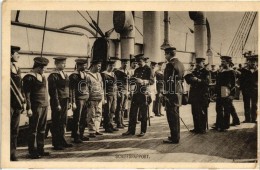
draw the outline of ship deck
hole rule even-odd
[[[52,149],[51,140],[51,136],[48,137],[45,142],[45,150],[51,153],[50,157],[45,157],[35,160],[28,159],[28,153],[26,144],[19,144],[17,151],[17,155],[20,161],[62,161],[93,162],[230,162],[245,162],[249,163],[257,161],[257,124],[249,123],[242,123],[240,126],[232,127],[226,132],[219,132],[215,131],[210,128],[215,122],[216,116],[215,107],[215,103],[210,103],[208,115],[209,125],[209,129],[206,134],[193,134],[188,131],[181,121],[181,138],[179,144],[165,144],[162,142],[169,134],[169,129],[165,114],[163,117],[155,117],[151,118],[151,125],[144,137],[130,136],[125,137],[120,135],[128,129],[126,128],[112,134],[104,133],[105,134],[80,144],[73,144],[74,146],[61,151],[56,151]],[[193,128],[192,118],[190,105],[180,107],[180,115],[189,129]],[[241,122],[244,120],[243,109],[243,101],[234,101],[234,104],[239,116]],[[71,143],[70,132],[66,132],[66,140]],[[140,124],[138,124],[136,132],[140,132]],[[104,132],[103,128],[100,132]]]

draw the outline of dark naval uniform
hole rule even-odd
[[[216,125],[216,129],[220,131],[224,131],[224,130],[229,128],[230,124],[230,113],[234,111],[232,106],[233,106],[232,102],[235,94],[235,74],[233,70],[227,70],[223,69],[220,73],[219,71],[216,82],[216,91],[217,95],[216,106],[217,118]]]
[[[114,72],[117,79],[117,87],[118,91],[117,104],[115,116],[116,121],[118,129],[119,128],[124,126],[124,114],[127,109],[127,102],[128,84],[128,70],[118,69]]]
[[[258,91],[258,69],[252,69],[252,70],[244,68],[242,71],[240,79],[240,87],[242,91],[244,104],[245,118],[245,122],[256,122],[257,112]]]
[[[56,148],[63,147],[67,145],[68,145],[66,141],[64,136],[65,132],[65,127],[67,122],[67,118],[68,106],[70,102],[69,87],[69,79],[68,75],[61,71],[56,70],[49,75],[48,80],[48,87],[50,98],[51,115],[52,121],[51,127],[52,137],[52,145]],[[58,106],[60,106],[62,110],[57,110]]]
[[[156,96],[154,104],[156,104],[152,107],[154,108],[153,110],[156,116],[160,116],[163,114],[161,113],[162,101],[161,103],[162,100],[160,96],[161,93],[162,95],[164,86],[163,80],[164,82],[164,76],[162,71],[157,70],[155,73],[156,81]]]
[[[12,161],[16,161],[17,160],[16,156],[17,138],[19,130],[20,115],[22,111],[23,107],[22,106],[24,101],[21,101],[12,89],[11,92],[11,109],[10,107],[11,113],[11,121],[10,125],[11,129],[10,130],[11,134],[10,143],[11,141],[10,148],[10,156]],[[20,72],[20,70],[12,61],[11,70],[11,81],[12,79],[11,88],[12,86],[13,90],[15,85],[18,91],[17,93],[20,93],[24,98],[22,91],[22,80]],[[14,45],[13,47],[12,45],[11,50],[19,51],[20,48],[18,46],[16,50],[15,49]]]
[[[45,76],[34,72],[31,72],[24,76],[23,81],[23,89],[25,94],[26,100],[27,105],[26,110],[32,110],[32,116],[29,117],[29,126],[28,141],[29,153],[32,157],[33,158],[39,158],[39,156],[45,156],[44,148],[44,144],[45,132],[47,120],[48,105],[48,101],[47,82]],[[48,60],[46,58],[40,57],[36,57],[34,60],[41,63],[45,64],[45,67],[48,63]]]
[[[87,120],[87,102],[89,98],[89,92],[88,85],[86,79],[87,74],[83,71],[76,71],[69,76],[72,104],[75,103],[77,108],[73,111],[72,136],[74,138],[74,142],[78,143],[82,138],[83,140],[84,131],[86,126]]]
[[[137,116],[138,110],[140,114],[141,124],[141,133],[142,135],[146,133],[147,127],[147,115],[149,107],[149,105],[151,102],[151,98],[152,97],[147,94],[147,88],[154,83],[154,79],[152,73],[152,71],[150,67],[146,65],[142,66],[144,67],[138,67],[135,71],[133,77],[138,78],[139,78],[146,81],[142,84],[136,83],[136,90],[134,91],[131,103],[129,119],[128,134],[135,134],[136,128]]]
[[[170,129],[171,134],[170,138],[173,143],[178,143],[180,139],[180,127],[179,108],[181,105],[182,97],[181,92],[182,94],[183,90],[179,83],[184,80],[183,79],[184,71],[184,67],[182,63],[178,60],[176,59],[177,60],[173,62],[175,63],[168,63],[164,71],[164,84],[165,82],[164,90],[165,96],[167,101],[165,103],[167,118]]]
[[[209,71],[204,68],[200,69],[196,68],[195,69],[191,74],[192,75],[186,75],[185,78],[187,83],[191,85],[190,87],[189,98],[189,103],[191,103],[192,111],[194,126],[194,130],[192,130],[192,132],[199,133],[204,133],[206,132],[207,122],[207,117],[209,101],[209,89],[210,75]]]
[[[106,132],[113,132],[113,129],[115,129],[113,126],[113,119],[115,112],[117,101],[117,89],[116,82],[117,80],[113,72],[110,74],[109,75],[106,71],[101,73],[106,98],[106,102],[107,102],[104,106],[104,122],[103,126]]]

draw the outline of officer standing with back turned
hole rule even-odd
[[[164,49],[165,53],[165,57],[168,62],[164,71],[164,85],[165,83],[164,90],[164,98],[166,110],[167,118],[170,130],[171,137],[169,135],[168,139],[163,141],[165,143],[172,143],[174,144],[179,143],[180,137],[180,125],[179,108],[181,105],[182,97],[182,93],[183,91],[182,86],[178,85],[183,80],[184,70],[185,72],[184,67],[182,63],[180,62],[176,56],[176,48],[172,47],[169,47]]]

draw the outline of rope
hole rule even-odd
[[[45,35],[45,30],[47,18],[47,12],[46,10],[45,17],[44,27],[43,36],[42,43],[41,52],[41,56],[42,58],[43,48]]]

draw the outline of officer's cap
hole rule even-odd
[[[174,47],[167,47],[163,49],[165,50],[163,51],[173,51],[177,49]]]
[[[20,49],[20,47],[16,46],[11,46],[11,54],[15,54],[14,53],[19,51]]]
[[[136,59],[135,58],[131,58],[130,61],[130,63],[135,62],[136,62]]]
[[[79,58],[75,60],[76,64],[80,64],[78,65],[82,64],[86,64],[88,61],[88,60],[83,58]]]
[[[43,66],[47,66],[49,62],[50,61],[46,58],[42,57],[36,57],[35,56],[34,61],[37,65]]]
[[[151,65],[156,65],[157,63],[158,62],[151,61]]]
[[[64,61],[68,58],[64,57],[57,57],[53,58],[55,61]]]
[[[205,58],[199,57],[196,58],[196,63],[201,63],[199,62],[205,61]]]

